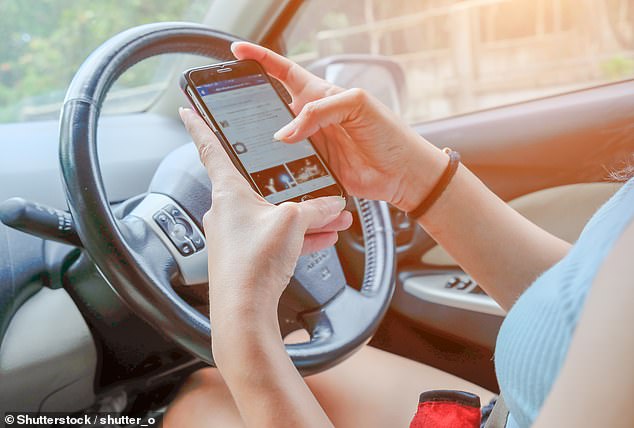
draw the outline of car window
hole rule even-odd
[[[67,87],[80,64],[96,47],[115,34],[130,27],[151,22],[180,20],[201,21],[213,0],[101,0],[97,1],[51,0],[26,1],[20,0],[1,0],[0,5],[0,98],[0,123],[25,121],[57,117]],[[124,74],[116,84],[109,96],[110,111],[129,112],[144,110],[164,88],[171,73],[170,62],[164,58],[158,57],[140,63]]]
[[[417,122],[450,116],[634,77],[634,3],[629,0],[391,0],[322,0],[306,2],[284,35],[289,56],[302,64],[335,54],[361,53],[385,55],[402,66],[405,72],[407,87],[407,120]]]

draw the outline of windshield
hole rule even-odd
[[[304,65],[333,55],[360,54],[381,56],[399,65],[405,73],[405,117],[411,124],[510,104],[595,86],[616,81],[634,78],[634,2],[630,0],[478,0],[468,1],[446,0],[401,0],[379,1],[319,0],[305,4],[284,34],[289,56]]]
[[[134,26],[151,22],[180,20],[202,22],[213,0],[111,0],[89,1],[65,0],[42,0],[35,2],[19,0],[2,0],[0,4],[0,106],[0,123],[57,118],[66,89],[76,71],[85,58],[98,46],[106,40],[121,31]],[[163,90],[172,71],[171,63],[164,56],[150,59],[135,66],[121,77],[109,95],[109,110],[119,112],[144,111]]]

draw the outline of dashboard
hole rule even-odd
[[[77,296],[68,292],[60,273],[80,255],[74,247],[46,240],[9,228],[0,222],[0,379],[0,408],[8,408],[41,411],[51,409],[72,411],[86,407],[94,401],[95,383],[99,383],[97,367],[104,362],[99,355],[92,329],[76,301]],[[146,191],[157,167],[166,154],[191,140],[179,121],[152,114],[136,114],[123,116],[104,116],[99,133],[99,152],[105,185],[111,201],[121,201]],[[12,197],[19,197],[65,211],[66,205],[58,162],[58,121],[37,122],[0,125],[0,132],[3,137],[3,154],[0,159],[0,202]]]

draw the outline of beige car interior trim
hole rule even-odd
[[[620,187],[621,183],[602,183],[584,183],[554,187],[521,196],[509,202],[510,206],[527,218],[544,229],[569,242],[575,242],[585,225],[591,217]],[[437,245],[422,255],[422,262],[427,265],[442,266],[458,265],[441,246]]]
[[[506,312],[490,297],[484,294],[472,292],[478,286],[469,276],[464,274],[459,271],[436,274],[413,276],[405,280],[403,284],[404,290],[409,294],[419,299],[427,302],[480,313],[498,316],[505,316]],[[469,282],[470,286],[457,288],[447,288],[447,284],[456,278],[459,278],[463,284]]]

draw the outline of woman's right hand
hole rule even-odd
[[[260,46],[244,42],[237,42],[232,45],[233,54],[240,60],[251,59],[258,61],[269,74],[283,83],[293,99],[291,108],[297,117],[275,134],[275,138],[288,143],[295,143],[310,137],[330,168],[350,194],[360,197],[387,201],[403,211],[409,211],[418,205],[446,166],[447,158],[441,151],[427,142],[384,105],[360,89],[342,89],[319,78],[288,59]]]

